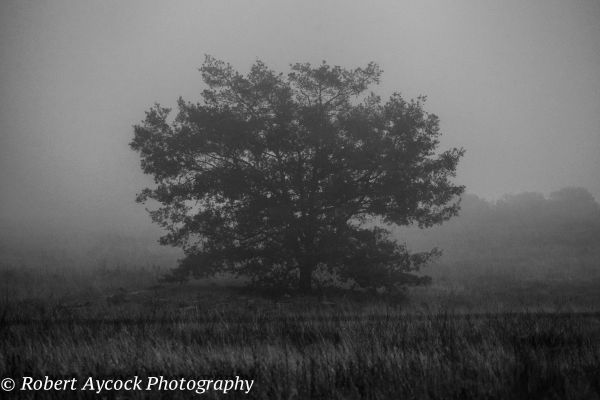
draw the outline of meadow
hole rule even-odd
[[[569,305],[550,302],[552,291],[567,291],[566,287],[531,286],[523,289],[532,303],[515,302],[499,307],[500,299],[518,299],[506,294],[506,282],[492,290],[483,286],[478,294],[471,288],[436,285],[411,291],[401,298],[388,298],[339,292],[300,297],[268,297],[249,292],[228,278],[168,284],[160,282],[161,271],[157,268],[100,268],[88,270],[5,268],[1,271],[3,300],[0,310],[0,376],[107,377],[153,376],[186,377],[243,377],[256,380],[249,395],[229,391],[226,398],[287,399],[536,399],[600,399],[600,314],[595,310],[598,282],[571,284]],[[218,392],[199,394],[169,390],[165,392],[109,392],[105,398],[219,398]],[[95,396],[89,393],[47,392],[4,393],[7,398],[55,398]]]

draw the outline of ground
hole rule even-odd
[[[412,290],[401,300],[339,293],[300,297],[290,296],[268,297],[250,293],[233,280],[224,278],[183,283],[160,283],[160,271],[149,268],[78,272],[54,270],[5,269],[2,273],[4,300],[0,315],[0,377],[43,376],[84,378],[88,376],[117,377],[165,375],[170,377],[207,378],[240,376],[256,380],[250,393],[229,392],[227,398],[311,399],[468,398],[557,398],[600,399],[600,315],[594,307],[597,302],[597,282],[527,284],[468,287],[439,282],[431,287]],[[123,398],[189,398],[190,392],[126,392]],[[64,398],[66,393],[45,392],[37,397]],[[208,391],[201,396],[218,399],[223,394]]]

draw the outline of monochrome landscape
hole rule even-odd
[[[0,239],[0,398],[73,398],[438,399],[600,399],[600,44],[600,5],[594,1],[444,1],[307,2],[285,1],[222,2],[8,1],[0,4]]]

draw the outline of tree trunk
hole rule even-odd
[[[300,271],[299,287],[301,291],[306,293],[311,291],[312,285],[312,274],[314,267],[312,264],[308,263],[301,266]]]

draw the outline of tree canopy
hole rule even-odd
[[[385,224],[430,226],[441,223],[457,213],[459,197],[465,188],[451,182],[464,150],[455,148],[438,153],[440,132],[438,117],[423,110],[424,96],[408,101],[396,92],[385,102],[367,89],[380,82],[381,70],[375,63],[351,70],[323,63],[315,66],[307,63],[293,64],[287,76],[272,70],[258,60],[244,76],[227,63],[207,55],[200,71],[206,85],[197,104],[179,99],[177,115],[170,117],[171,110],[157,104],[148,111],[142,123],[135,126],[131,148],[140,154],[142,170],[154,177],[155,187],[143,189],[137,201],[155,200],[161,205],[150,212],[151,219],[167,230],[160,243],[182,247],[186,256],[180,262],[177,273],[203,276],[225,271],[252,278],[253,282],[309,290],[318,276],[324,275],[365,288],[388,287],[425,282],[414,274],[436,251],[412,254],[404,246],[390,238]]]

